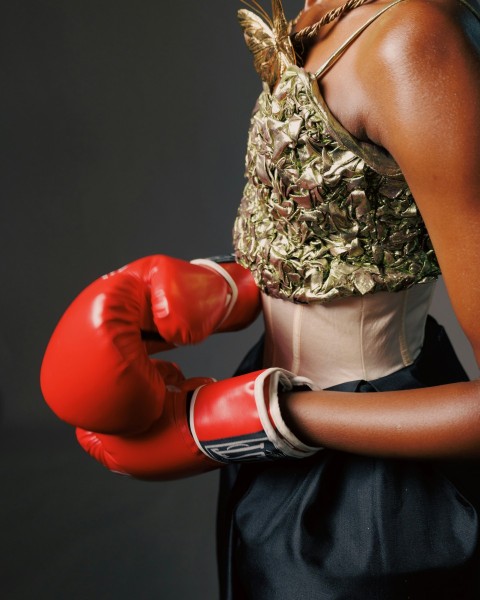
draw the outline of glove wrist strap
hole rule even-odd
[[[213,260],[209,259],[197,259],[190,261],[193,264],[205,267],[215,271],[226,280],[231,290],[231,296],[227,299],[226,312],[217,328],[220,328],[223,323],[227,320],[233,310],[238,298],[238,288],[234,280],[228,272],[219,264]]]
[[[307,387],[314,390],[314,384],[307,378],[295,376],[291,373],[282,369],[271,368],[266,370],[255,380],[255,400],[262,424],[269,438],[278,449],[287,457],[302,458],[316,453],[320,449],[307,445],[297,438],[287,425],[282,417],[279,400],[279,391],[291,391],[296,387]],[[265,397],[264,384],[267,380],[268,386],[268,393]]]

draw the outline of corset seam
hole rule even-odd
[[[405,290],[402,304],[401,319],[400,327],[399,332],[399,343],[402,360],[404,366],[408,366],[413,362],[408,344],[406,332],[406,316],[408,300],[409,293],[409,289]]]
[[[264,302],[264,311],[266,307],[266,313],[265,318],[266,316],[268,324],[271,329],[271,340],[275,339],[274,324],[272,314],[271,299],[267,296]],[[275,366],[277,363],[277,346],[274,342],[270,342],[271,352],[271,366]]]
[[[300,355],[301,349],[301,335],[303,311],[303,305],[297,305],[294,317],[292,335],[292,351],[293,349],[292,364],[291,370],[294,374],[300,372],[300,367],[301,359]]]
[[[363,379],[368,380],[369,378],[367,372],[365,361],[364,348],[364,329],[365,307],[365,303],[363,295],[361,298],[359,336],[360,355],[361,361],[361,366],[363,374]]]

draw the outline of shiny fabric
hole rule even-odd
[[[384,291],[398,291],[416,284],[434,280],[439,274],[439,268],[426,228],[402,173],[392,158],[373,145],[358,141],[345,130],[329,111],[320,93],[315,74],[311,74],[292,63],[285,67],[290,55],[285,52],[278,52],[279,65],[275,66],[271,52],[267,63],[261,62],[260,74],[265,78],[264,87],[253,113],[249,134],[246,161],[247,182],[234,227],[234,245],[237,262],[251,270],[257,283],[264,293],[280,298],[300,302],[328,301],[334,298]],[[260,44],[268,26],[252,28],[251,22],[242,21],[250,48],[258,54],[252,38]],[[264,75],[268,65],[274,70],[272,79]],[[272,92],[272,80],[278,80]]]
[[[462,461],[448,463],[363,457],[327,449],[308,459],[253,465],[233,465],[222,470],[218,519],[218,553],[221,600],[479,600],[479,520],[479,464]],[[398,165],[377,147],[357,140],[335,120],[322,97],[314,74],[306,72],[283,52],[271,78],[264,77],[264,88],[252,116],[246,162],[247,183],[234,228],[235,258],[252,272],[260,288],[276,302],[322,303],[336,312],[330,321],[342,323],[337,301],[362,301],[359,297],[378,292],[398,292],[434,280],[440,272],[425,226]],[[428,387],[467,379],[442,328],[428,317],[423,343],[415,341],[414,362],[393,372],[375,376],[375,363],[367,376],[348,381],[341,376],[343,358],[352,348],[340,344],[335,350],[330,370],[338,383],[333,389],[360,393]],[[278,39],[274,21],[259,28],[247,18],[249,47],[263,56],[256,56],[256,65],[265,71]],[[279,357],[301,356],[306,347],[294,337],[271,335],[269,342]],[[374,310],[370,325],[361,335],[372,335],[369,358],[390,350],[384,336],[377,335]],[[262,339],[242,364],[239,373],[262,368],[266,356]],[[306,318],[304,325],[321,336],[322,323]],[[261,29],[264,37],[260,46],[251,41]],[[413,307],[406,307],[403,318],[411,320]],[[315,356],[309,358],[309,370],[315,371]]]
[[[347,381],[360,379],[371,380],[387,375],[413,363],[422,349],[425,323],[436,283],[417,285],[396,293],[381,292],[358,297],[339,298],[328,303],[316,303],[304,304],[288,302],[262,294],[263,315],[265,326],[265,349],[263,360],[263,367],[278,367],[310,379],[322,390]]]
[[[255,465],[231,466],[222,471],[218,523],[221,600],[478,600],[480,593],[478,585],[478,517],[479,493],[475,486],[480,470],[476,463],[429,462],[362,457],[327,449],[308,459]],[[412,365],[374,381],[351,381],[333,388],[361,393],[423,387],[467,379],[443,330],[429,317],[422,352]],[[240,371],[260,368],[264,348],[261,342],[245,360]]]

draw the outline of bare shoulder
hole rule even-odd
[[[464,96],[480,100],[480,21],[470,9],[458,0],[405,0],[389,10],[375,28],[371,28],[368,42],[362,46],[362,55],[357,55],[361,62],[365,88],[366,114],[372,115],[364,127],[372,141],[388,148],[393,139],[392,132],[401,122],[404,129],[412,128],[417,129],[423,124],[428,128],[439,114],[445,114],[454,101],[460,101]],[[368,85],[373,80],[376,85]]]
[[[480,227],[480,171],[478,167],[480,160],[480,53],[480,24],[472,12],[458,0],[405,0],[387,12],[388,16],[375,30],[376,38],[371,38],[370,50],[376,53],[365,67],[363,83],[368,90],[365,131],[374,142],[386,148],[398,163],[408,183],[429,232],[455,312],[479,360],[480,356],[480,330],[478,326],[478,312],[480,308],[480,256],[477,250]]]
[[[475,2],[471,1],[467,4],[459,0],[407,0],[392,7],[371,31],[376,56],[390,68],[398,65],[409,66],[414,69],[430,64],[456,60],[462,62],[476,64],[480,56],[480,6]]]

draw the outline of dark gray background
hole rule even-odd
[[[2,211],[0,237],[2,255],[0,351],[1,443],[1,511],[2,569],[0,591],[6,599],[131,599],[216,598],[214,531],[217,473],[171,483],[145,483],[114,476],[89,459],[77,446],[72,431],[53,416],[42,400],[37,379],[43,351],[58,318],[75,295],[93,279],[140,256],[159,252],[187,259],[231,251],[231,227],[243,186],[243,158],[249,114],[260,86],[234,15],[240,3],[223,0],[172,2],[144,0],[140,2],[76,0],[67,1],[23,0],[4,2],[0,8],[1,84],[0,94]],[[172,355],[188,375],[228,376],[260,331],[261,322],[246,332],[217,336],[198,347],[175,351]],[[470,374],[478,375],[471,352],[453,317],[441,285],[431,312],[445,324]],[[296,13],[301,3],[290,1],[286,8]]]

